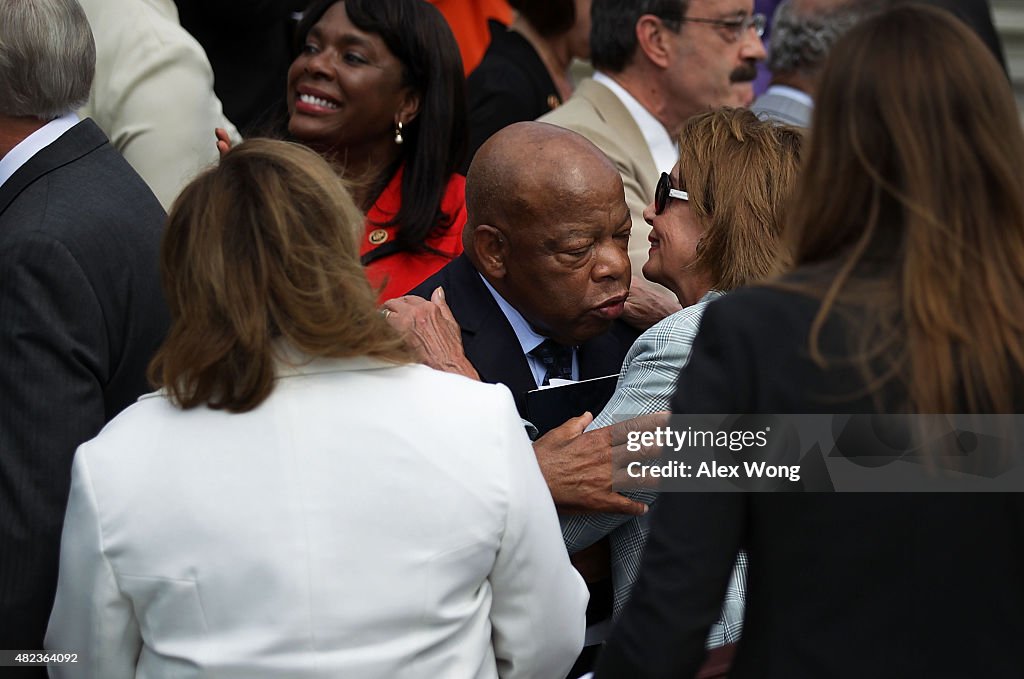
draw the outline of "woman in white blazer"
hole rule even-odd
[[[362,220],[330,167],[312,151],[286,143],[251,139],[187,187],[171,211],[163,248],[162,271],[173,327],[151,367],[151,378],[164,389],[139,400],[77,451],[62,545],[59,586],[46,640],[49,649],[77,654],[77,662],[50,666],[53,677],[208,677],[216,679],[564,677],[582,645],[587,590],[565,555],[553,505],[507,390],[408,364],[401,342],[374,307],[374,294],[358,266],[356,234]]]

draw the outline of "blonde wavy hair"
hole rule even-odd
[[[786,210],[798,177],[803,136],[800,130],[761,120],[748,109],[721,108],[688,119],[680,136],[680,184],[690,195],[689,205],[704,229],[692,266],[696,270],[709,272],[712,289],[727,291],[762,279],[783,270],[790,262],[782,238]]]

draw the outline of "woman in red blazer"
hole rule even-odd
[[[464,178],[457,173],[464,153],[467,135],[464,78],[457,45],[442,15],[425,0],[319,0],[306,10],[298,29],[301,50],[289,69],[287,88],[288,134],[340,165],[366,218],[360,252],[369,280],[380,291],[379,302],[403,294],[462,252],[461,232],[465,221]]]

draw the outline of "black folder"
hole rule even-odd
[[[596,417],[608,402],[616,386],[618,374],[615,374],[551,387],[533,390],[526,392],[526,418],[537,427],[541,435],[562,424],[569,419],[579,416],[588,411]]]

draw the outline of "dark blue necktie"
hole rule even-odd
[[[572,364],[573,348],[548,339],[529,352],[530,355],[540,360],[545,367],[546,371],[542,385],[548,385],[552,378],[572,380]]]

